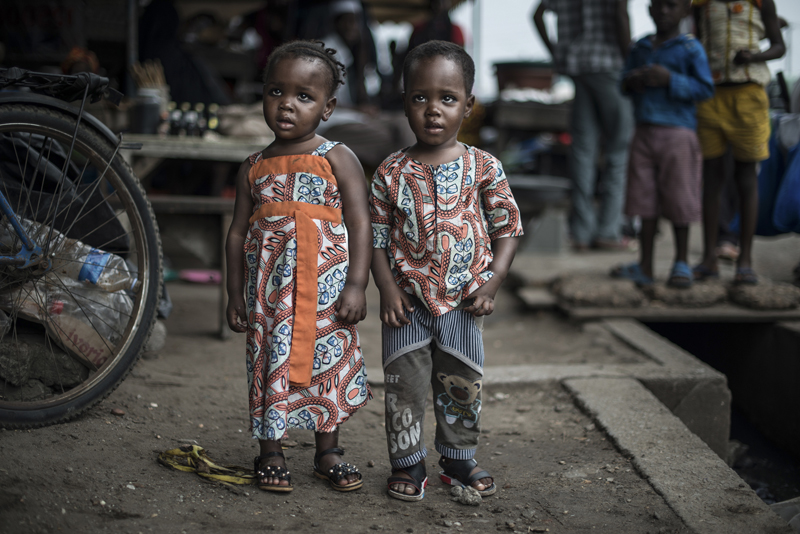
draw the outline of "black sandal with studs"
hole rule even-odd
[[[359,489],[363,486],[363,478],[357,467],[347,462],[343,462],[336,464],[327,471],[323,471],[319,465],[319,460],[323,457],[329,454],[333,454],[344,455],[344,450],[340,448],[331,448],[316,454],[314,458],[314,475],[320,479],[327,480],[332,488],[338,491],[347,492]],[[358,480],[345,485],[340,485],[339,482],[343,479],[354,474],[358,476]]]
[[[255,457],[254,462],[254,470],[258,479],[258,488],[265,491],[282,492],[291,492],[293,488],[289,471],[285,467],[277,466],[260,466],[260,462],[265,459],[277,456],[284,457],[283,453],[279,451],[274,451]],[[265,478],[276,478],[282,481],[284,480],[289,483],[285,486],[281,485],[265,484],[261,482]]]

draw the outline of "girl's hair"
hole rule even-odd
[[[342,63],[335,59],[336,50],[331,48],[325,48],[323,43],[319,41],[303,40],[296,40],[284,44],[276,48],[270,55],[263,72],[263,80],[266,84],[271,69],[281,60],[287,58],[301,58],[309,60],[319,60],[326,66],[329,72],[328,81],[328,92],[332,97],[340,85],[345,84],[343,79],[346,74],[346,68]]]
[[[471,94],[474,82],[475,72],[474,62],[467,52],[460,46],[453,43],[439,40],[433,40],[422,44],[412,49],[406,56],[403,67],[403,79],[404,91],[407,85],[411,68],[414,64],[422,60],[438,57],[443,57],[454,62],[460,66],[467,94]]]

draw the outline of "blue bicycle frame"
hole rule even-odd
[[[22,244],[20,251],[13,255],[6,255],[0,254],[0,264],[7,265],[13,265],[20,269],[36,265],[41,263],[43,254],[41,247],[32,240],[24,230],[12,208],[5,196],[0,191],[0,211],[7,216]]]

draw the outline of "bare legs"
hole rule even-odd
[[[718,272],[716,253],[716,249],[718,234],[718,221],[720,205],[720,195],[724,181],[722,161],[723,157],[704,160],[703,169],[703,227],[704,255],[701,264],[708,272]],[[739,195],[740,205],[740,254],[737,261],[737,269],[752,268],[752,245],[757,221],[758,199],[756,163],[735,161],[734,176]]]
[[[338,438],[339,432],[338,429],[333,432],[327,433],[315,433],[316,448],[316,452],[319,453],[329,449],[338,447]],[[339,454],[332,453],[319,458],[319,466],[322,471],[326,471],[330,469],[335,465],[343,462],[343,458]],[[350,474],[340,480],[338,484],[343,486],[357,481],[359,477],[355,474]]]
[[[654,241],[658,223],[658,219],[642,219],[641,235],[640,242],[640,268],[643,274],[653,279],[653,259]],[[688,225],[680,225],[672,224],[675,244],[675,262],[681,261],[687,263],[688,251],[688,241],[689,229]]]

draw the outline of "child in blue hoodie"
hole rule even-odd
[[[651,0],[650,13],[656,25],[656,33],[640,40],[632,47],[623,76],[622,91],[632,95],[635,110],[636,130],[630,148],[625,213],[630,216],[641,216],[640,262],[614,267],[611,276],[633,279],[640,287],[652,286],[653,282],[653,246],[659,217],[663,216],[672,223],[675,239],[675,259],[667,284],[672,287],[689,288],[694,277],[687,261],[689,224],[701,220],[702,190],[702,155],[696,132],[696,117],[695,102],[707,99],[713,95],[714,87],[706,55],[701,44],[691,36],[679,33],[680,20],[690,14],[691,0]]]

